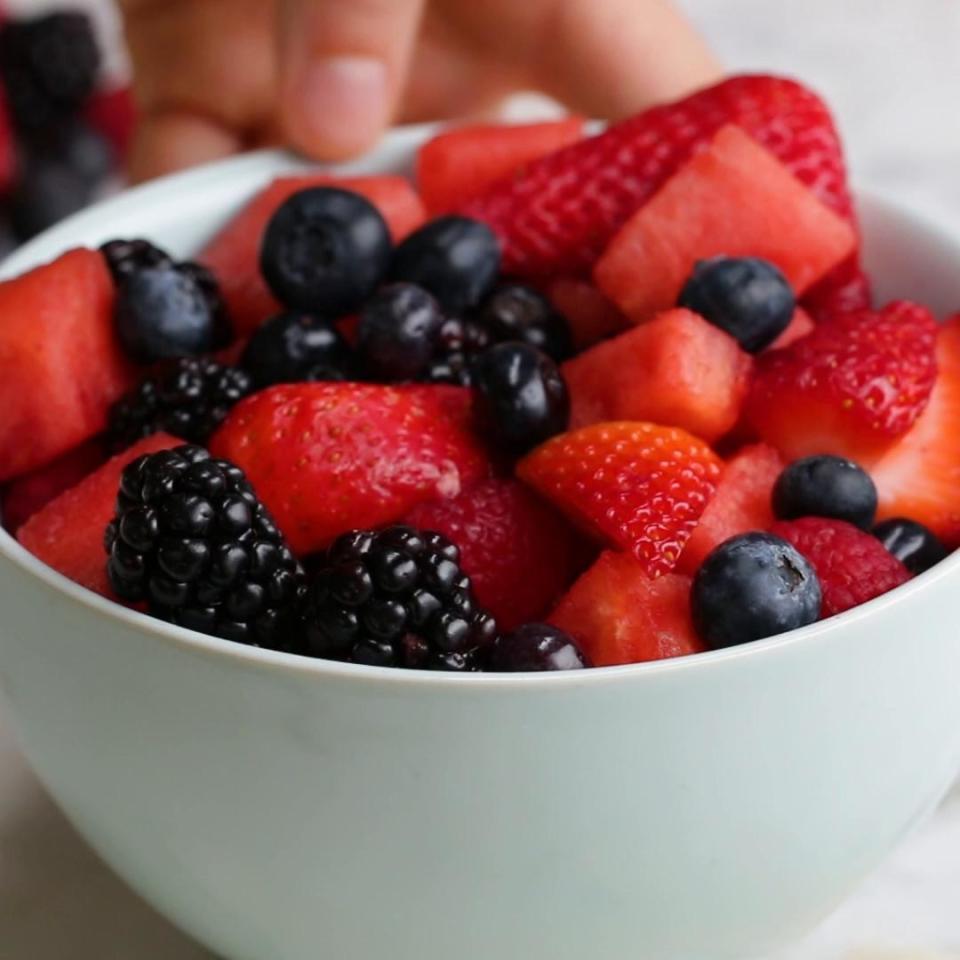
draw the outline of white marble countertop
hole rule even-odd
[[[854,179],[913,205],[947,227],[960,230],[960,124],[956,119],[960,90],[960,1],[944,0],[682,0],[685,7],[732,70],[763,69],[800,75],[827,95],[846,135]],[[0,717],[0,960],[200,960],[212,957],[157,916],[104,867],[70,828],[28,771]],[[805,941],[774,960],[960,960],[960,793],[954,793],[934,819],[917,831],[850,901]],[[53,6],[58,0],[7,0],[10,8]]]

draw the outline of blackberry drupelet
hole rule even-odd
[[[226,461],[213,459],[199,446],[183,446],[137,458],[122,473],[115,517],[106,529],[107,571],[112,588],[123,601],[145,602],[151,615],[178,625],[238,642],[280,649],[293,649],[296,634],[294,614],[302,576],[296,560],[263,504],[258,500],[241,469]]]
[[[572,334],[567,320],[542,293],[532,287],[518,283],[502,283],[493,290],[481,305],[477,317],[492,339],[498,342],[519,341],[535,346],[558,363],[570,358],[573,354]]]
[[[471,366],[473,359],[493,342],[490,332],[482,323],[474,319],[454,317],[446,319],[440,328],[435,345],[434,356],[422,378],[429,382],[450,384],[464,386],[471,386],[473,381]]]
[[[153,433],[163,431],[193,443],[204,444],[223,421],[234,405],[253,391],[253,382],[248,373],[239,368],[222,365],[208,359],[182,358],[158,376],[146,379],[115,403],[111,409],[108,426],[108,440],[110,448],[117,451],[125,449],[141,438]]]
[[[459,566],[459,549],[442,535],[399,525],[376,532],[357,531],[343,535],[332,544],[304,594],[301,612],[306,653],[319,657],[373,665],[464,672],[482,669],[488,652],[496,637],[496,624],[491,615],[475,604],[470,579]]]
[[[102,244],[100,250],[114,279],[118,284],[138,270],[154,267],[171,265],[174,259],[163,250],[145,239],[115,239]]]

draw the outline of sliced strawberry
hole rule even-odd
[[[48,464],[13,480],[5,487],[0,495],[0,503],[3,525],[14,534],[31,516],[60,494],[74,486],[103,463],[106,456],[104,444],[100,438],[96,438],[69,451]]]
[[[425,215],[421,201],[407,180],[399,176],[338,178],[327,173],[278,178],[257,195],[217,233],[197,257],[217,275],[236,332],[240,337],[254,331],[263,321],[281,309],[260,275],[259,254],[263,233],[272,215],[283,202],[298,191],[312,186],[333,185],[362,194],[380,210],[390,228],[394,240],[399,241],[423,222]]]
[[[562,365],[571,400],[571,426],[575,428],[597,422],[619,420],[642,420],[681,428],[711,443],[734,427],[748,389],[752,360],[732,337],[691,311],[679,308],[662,313],[653,320],[597,345]]]
[[[110,459],[97,470],[50,502],[28,520],[19,530],[18,539],[25,548],[51,567],[78,583],[105,596],[113,597],[107,578],[104,539],[105,529],[113,517],[121,474],[125,466],[139,456],[180,445],[182,441],[166,434],[158,433],[144,439],[126,451]]]
[[[804,295],[803,305],[819,323],[838,315],[872,308],[873,304],[870,279],[860,265],[858,256],[852,256],[836,267]]]
[[[878,539],[847,522],[817,517],[807,517],[792,521],[781,521],[772,527],[773,533],[789,541],[810,562],[818,576],[823,594],[821,618],[832,616],[859,605],[885,593],[910,579],[910,574],[904,565],[887,551]]]
[[[607,551],[603,553],[592,567],[578,579],[548,618],[548,622],[570,633],[595,666],[607,666],[656,660],[701,652],[705,649],[695,633],[690,610],[691,578],[671,573],[652,581],[641,566],[629,555]]]
[[[893,302],[879,312],[865,311],[836,317],[785,349],[761,355],[745,409],[745,417],[761,439],[777,447],[788,460],[828,452],[869,464],[913,425],[927,404],[936,378],[936,322],[926,308],[904,301]]]
[[[722,463],[706,444],[682,430],[641,422],[611,422],[586,427],[552,438],[517,464],[518,475],[559,506],[564,513],[609,544],[632,553],[651,579],[668,572],[676,565],[679,555],[715,490]]]
[[[718,545],[733,536],[746,532],[767,530],[774,521],[771,499],[773,487],[785,464],[775,449],[763,444],[755,444],[742,449],[729,460],[725,466],[714,497],[708,505],[680,556],[677,572],[694,575],[708,554]]]
[[[777,265],[799,294],[852,253],[857,241],[853,228],[800,182],[777,157],[736,126],[728,125],[720,129],[708,146],[688,161],[613,237],[594,268],[595,284],[636,323],[674,305],[697,261],[717,256],[758,256]]]
[[[788,326],[773,343],[768,346],[766,350],[777,350],[787,347],[813,331],[815,323],[811,316],[801,307],[797,307]]]
[[[0,283],[0,481],[38,468],[105,430],[109,406],[137,381],[137,375],[124,356],[115,333],[113,319],[114,285],[101,254],[80,248],[16,278]]]
[[[614,334],[629,328],[630,322],[615,305],[589,281],[573,277],[553,279],[546,284],[545,291],[548,298],[569,323],[575,349],[583,350]]]
[[[462,568],[472,579],[477,601],[495,616],[501,629],[508,630],[543,617],[571,581],[578,569],[582,552],[578,536],[563,517],[526,487],[514,480],[493,478],[472,487],[457,497],[420,504],[414,508],[405,521],[421,529],[441,532],[460,547]]]
[[[438,386],[388,386],[330,382],[277,386],[254,395],[237,406],[211,441],[210,451],[241,466],[296,551],[303,555],[323,548],[338,535],[353,529],[375,527],[401,519],[417,504],[426,500],[455,496],[488,473],[488,459],[469,428],[470,393],[466,389]]]
[[[614,125],[601,135],[574,144],[533,163],[522,177],[499,185],[464,206],[464,212],[490,223],[503,243],[505,271],[522,276],[585,275],[616,232],[694,152],[708,142],[724,124],[735,123],[778,157],[820,200],[844,218],[854,219],[839,137],[827,107],[818,96],[795,81],[771,76],[740,76],[729,79],[672,104],[656,107]]]
[[[508,176],[522,176],[528,164],[583,137],[584,119],[579,117],[568,117],[560,120],[527,124],[482,124],[461,126],[441,132],[419,150],[416,166],[416,183],[428,212],[434,215],[451,211],[468,199],[476,196]]]
[[[927,406],[914,425],[870,470],[878,489],[879,499],[878,518],[907,517],[925,524],[951,547],[960,546],[960,385],[960,314],[945,322],[940,331],[937,343],[938,376]]]

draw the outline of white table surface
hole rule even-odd
[[[947,226],[960,230],[960,65],[960,0],[684,0],[683,5],[732,69],[768,69],[802,76],[827,94],[845,130],[855,180],[906,201]],[[27,769],[0,718],[0,960],[210,960],[211,955],[188,940],[146,906],[105,868],[71,829]],[[807,940],[772,960],[960,960],[960,790],[950,797],[936,817],[918,830],[862,888]],[[52,7],[60,0],[7,0],[10,8]],[[112,62],[121,66],[123,57],[115,50]],[[102,0],[84,0],[87,6],[103,6]]]

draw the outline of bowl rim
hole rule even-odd
[[[0,559],[12,564],[76,604],[157,641],[238,666],[300,674],[306,677],[407,688],[475,688],[497,690],[521,688],[543,690],[629,681],[693,671],[703,673],[743,659],[766,658],[811,641],[825,639],[860,620],[882,618],[891,605],[917,600],[943,578],[960,573],[960,550],[894,590],[843,613],[786,633],[736,646],[668,659],[571,671],[511,673],[452,673],[350,664],[241,644],[169,624],[104,597],[67,578],[31,554],[7,531],[0,526]],[[265,149],[164,176],[89,207],[19,248],[0,268],[0,279],[18,274],[36,259],[34,245],[46,247],[62,232],[66,240],[87,226],[129,205],[162,201],[171,189],[203,190],[204,185],[221,185],[228,174],[274,167],[274,172],[323,167],[283,150]],[[928,217],[870,191],[856,191],[859,198],[886,212],[908,221],[960,253],[960,242]],[[420,124],[396,129],[390,136],[394,145],[416,143],[438,125]],[[332,168],[338,171],[363,172],[365,164],[363,160]]]

